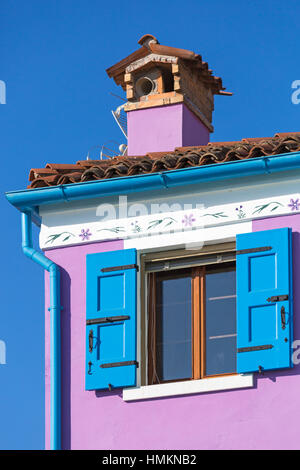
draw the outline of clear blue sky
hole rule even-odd
[[[271,136],[277,132],[299,131],[300,106],[291,103],[291,83],[300,78],[298,45],[300,8],[299,0],[263,0],[184,0],[142,2],[135,0],[106,2],[99,0],[0,0],[0,80],[5,81],[7,88],[7,104],[0,106],[0,147],[1,195],[0,199],[2,219],[0,234],[2,251],[0,337],[7,345],[7,364],[0,367],[0,449],[42,449],[44,445],[44,316],[43,271],[21,253],[20,214],[6,202],[4,191],[26,188],[29,168],[42,167],[48,162],[72,163],[85,158],[89,148],[112,139],[122,143],[123,137],[113,120],[110,111],[122,102],[108,93],[123,94],[106,75],[105,69],[136,49],[138,40],[144,33],[152,33],[164,44],[193,50],[201,54],[216,74],[222,77],[227,90],[235,92],[233,97],[216,97],[215,104],[213,141],[238,140],[244,137]]]

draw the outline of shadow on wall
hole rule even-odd
[[[118,396],[123,399],[123,389],[117,389],[110,391],[97,390],[96,389],[95,394],[97,398],[102,398],[114,396]]]
[[[261,374],[255,374],[255,387],[257,387],[259,379],[260,380],[268,379],[276,382],[277,377],[296,375],[300,375],[300,320],[299,316],[300,308],[300,292],[298,287],[300,282],[300,271],[299,267],[300,259],[300,232],[293,232],[292,238],[293,254],[293,339],[295,348],[293,349],[294,353],[294,364],[292,368],[265,372]]]

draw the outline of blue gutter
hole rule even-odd
[[[22,211],[30,211],[34,210],[41,205],[72,201],[77,200],[146,191],[170,188],[189,185],[235,178],[239,178],[291,170],[300,169],[300,152],[295,152],[273,156],[254,158],[245,160],[181,169],[165,171],[151,174],[136,175],[111,179],[64,185],[20,191],[15,191],[6,193],[6,197],[10,203]]]
[[[187,185],[267,174],[291,170],[300,169],[300,152],[296,152],[272,156],[262,157],[239,161],[166,171],[155,173],[88,182],[11,192],[6,193],[7,200],[22,212],[22,245],[24,254],[39,264],[50,273],[50,304],[51,326],[51,449],[61,449],[61,362],[60,339],[60,295],[59,270],[58,266],[32,247],[31,225],[32,221],[38,221],[38,209],[41,205],[58,203],[84,199],[104,197],[146,191],[164,189]]]
[[[60,299],[60,272],[59,268],[54,262],[50,260],[41,253],[33,248],[32,237],[32,223],[31,214],[22,212],[22,248],[25,255],[48,271],[50,278],[50,338],[51,360],[50,370],[51,386],[50,396],[51,418],[50,426],[51,430],[50,442],[51,450],[57,450],[61,449],[61,349],[60,326],[60,314],[61,310]]]

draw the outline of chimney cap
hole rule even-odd
[[[222,93],[225,89],[223,86],[221,78],[213,75],[212,70],[209,68],[207,63],[203,61],[201,55],[189,50],[161,45],[155,36],[147,33],[140,38],[138,42],[141,47],[129,55],[113,65],[106,70],[109,77],[114,79],[115,83],[122,86],[123,89],[126,90],[125,75],[127,67],[134,62],[143,59],[147,56],[153,54],[159,56],[171,56],[188,63],[188,67],[195,71],[197,70],[200,74],[206,86],[210,88],[213,94],[229,94],[228,92]]]
[[[149,44],[152,43],[156,44],[160,44],[157,38],[151,34],[145,34],[138,40],[138,44],[147,48],[148,50],[149,48]]]

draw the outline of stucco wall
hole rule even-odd
[[[201,121],[187,108],[185,104],[175,104],[171,105],[143,109],[127,112],[128,138],[128,155],[144,155],[149,152],[173,151],[177,147],[193,145],[206,145],[209,141],[209,131]]]
[[[62,267],[62,303],[64,307],[62,314],[62,349],[63,423],[62,432],[64,448],[81,449],[296,449],[300,447],[298,432],[300,417],[300,365],[289,370],[274,371],[255,377],[255,386],[251,389],[221,392],[126,403],[122,398],[122,390],[110,392],[84,391],[85,362],[85,254],[122,248],[123,242],[115,241],[49,250],[46,255]],[[253,231],[284,227],[293,227],[294,269],[294,339],[300,339],[300,326],[299,315],[300,303],[298,289],[300,274],[298,262],[300,253],[300,214],[253,221]],[[49,314],[46,310],[46,444],[49,449]],[[46,278],[46,308],[49,300],[48,283]]]
[[[61,315],[62,341],[62,444],[65,449],[74,448],[73,439],[77,435],[78,442],[81,442],[81,437],[89,439],[88,422],[86,428],[80,415],[80,410],[84,410],[85,406],[81,401],[87,401],[90,405],[89,392],[84,392],[85,364],[85,345],[86,277],[86,254],[122,249],[124,241],[111,241],[56,249],[45,252],[47,256],[61,267],[61,302],[63,309]],[[46,310],[45,333],[45,438],[46,449],[50,449],[50,327],[48,307],[49,303],[49,276],[46,271],[45,280],[45,300]],[[92,415],[99,416],[92,402],[89,411]],[[85,448],[85,444],[77,444],[77,448]]]

